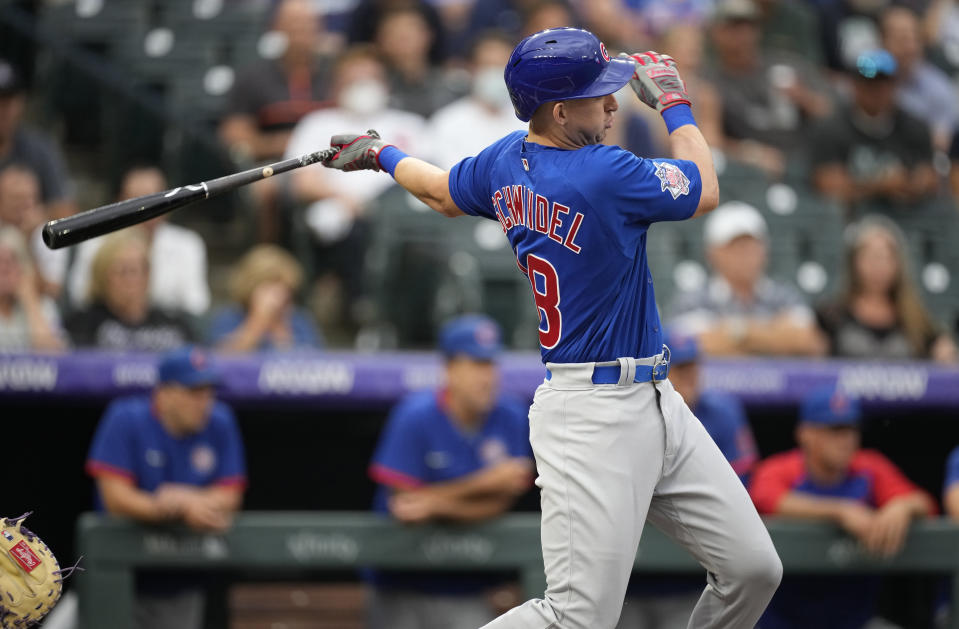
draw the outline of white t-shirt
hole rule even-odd
[[[305,116],[295,127],[286,148],[285,159],[293,158],[329,147],[331,136],[347,133],[364,133],[369,129],[375,129],[384,140],[413,156],[429,160],[432,154],[425,133],[425,120],[419,115],[395,109],[386,109],[368,116],[360,116],[340,108],[329,108],[316,111]],[[367,203],[395,183],[390,177],[381,172],[369,171],[343,172],[327,168],[318,163],[305,169],[328,182],[333,189],[345,196],[351,197],[361,203]]]
[[[187,228],[164,222],[157,226],[151,247],[150,288],[151,303],[159,308],[173,312],[183,312],[196,316],[204,314],[210,306],[210,291],[207,276],[207,260],[205,243],[197,233]],[[70,271],[68,287],[70,302],[74,307],[82,307],[89,302],[88,296],[92,261],[103,241],[101,237],[77,244],[77,251]]]
[[[494,112],[470,96],[460,99],[436,111],[428,122],[427,135],[434,149],[433,154],[436,165],[447,170],[466,157],[473,156],[497,140],[514,131],[527,129],[527,125],[516,118],[511,105],[505,105]]]

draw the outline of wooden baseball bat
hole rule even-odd
[[[42,239],[51,250],[71,245],[133,225],[141,223],[179,208],[272,176],[331,158],[338,149],[330,148],[324,150],[195,184],[175,188],[162,192],[113,203],[82,212],[72,216],[47,222],[42,229]]]

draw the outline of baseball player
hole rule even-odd
[[[158,365],[158,382],[152,394],[119,398],[111,403],[98,426],[88,454],[86,470],[96,481],[97,510],[152,524],[181,522],[198,531],[222,531],[228,529],[234,513],[240,508],[246,480],[243,444],[232,409],[214,398],[219,376],[206,353],[199,348],[188,346],[163,354]],[[134,622],[136,629],[200,629],[204,621],[202,581],[192,573],[152,575],[147,573],[138,578]]]
[[[407,524],[438,520],[476,523],[505,513],[532,484],[532,462],[525,409],[520,403],[498,393],[498,369],[495,361],[501,349],[499,326],[484,315],[463,315],[445,324],[439,335],[440,347],[445,359],[445,386],[441,389],[412,392],[393,409],[382,433],[369,469],[370,476],[378,485],[374,509]],[[425,574],[407,571],[377,571],[368,575],[373,586],[369,601],[369,629],[474,629],[496,617],[489,599],[505,579],[500,575],[476,574]]]
[[[612,629],[617,623],[642,530],[647,519],[689,550],[708,571],[708,583],[690,619],[689,627],[753,627],[778,585],[782,568],[770,538],[740,481],[705,430],[667,380],[668,352],[664,347],[646,255],[647,230],[653,222],[700,216],[717,206],[718,186],[709,148],[695,124],[685,87],[672,58],[652,52],[611,59],[604,45],[589,31],[562,27],[533,34],[517,44],[506,67],[505,79],[517,116],[530,127],[508,135],[446,171],[402,153],[375,134],[335,136],[330,143],[340,150],[324,164],[343,170],[386,170],[403,187],[440,213],[451,217],[466,214],[499,221],[529,282],[540,318],[539,335],[547,375],[536,391],[529,415],[530,438],[537,466],[542,512],[541,538],[547,584],[545,597],[528,601],[486,625],[490,629],[515,628]],[[643,102],[662,113],[674,159],[641,159],[619,148],[601,144],[618,107],[614,93],[629,83]]]

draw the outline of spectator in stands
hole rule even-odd
[[[207,279],[207,263],[206,246],[199,234],[187,228],[169,223],[167,214],[141,224],[149,243],[151,267],[149,293],[152,304],[167,311],[201,318],[210,307],[210,290]],[[91,263],[105,239],[97,238],[80,244],[76,247],[68,279],[70,302],[75,309],[86,305],[89,293]],[[122,179],[118,201],[161,192],[170,187],[162,171],[151,165],[136,165],[127,170]]]
[[[411,112],[427,117],[463,95],[467,85],[458,86],[455,78],[431,63],[429,56],[430,44],[437,37],[422,10],[412,6],[392,8],[383,12],[376,27],[374,43],[387,69],[391,106],[397,109]]]
[[[895,79],[897,75],[897,62],[886,50],[876,50],[861,54],[852,70],[853,100],[834,116],[820,124],[812,133],[813,182],[819,192],[838,201],[853,206],[859,203],[891,203],[908,205],[928,197],[936,191],[938,183],[932,164],[932,146],[927,126],[898,107],[895,102]]]
[[[159,362],[157,382],[152,394],[120,398],[111,403],[97,427],[86,462],[86,471],[96,480],[96,509],[152,525],[182,523],[199,532],[224,532],[230,527],[234,514],[240,509],[246,482],[244,448],[233,411],[214,397],[219,377],[208,356],[196,347],[183,347],[164,354]],[[148,573],[138,576],[134,611],[135,629],[202,629],[204,614],[203,591],[195,573],[155,575]]]
[[[883,11],[879,22],[883,47],[895,58],[898,68],[896,83],[896,102],[901,109],[916,118],[925,122],[931,128],[933,148],[944,152],[948,150],[959,114],[956,99],[957,87],[947,74],[925,59],[924,40],[919,16],[910,7],[893,5]]]
[[[815,324],[814,313],[796,290],[765,275],[768,245],[768,231],[765,220],[755,207],[734,201],[723,204],[708,216],[704,224],[704,238],[707,258],[715,273],[701,290],[681,293],[673,300],[671,324],[681,333],[696,335],[704,352],[710,355],[821,355],[826,349]]]
[[[235,352],[279,351],[322,347],[322,339],[309,314],[295,304],[295,298],[302,286],[303,278],[302,266],[288,252],[274,245],[257,245],[235,265],[231,279],[230,291],[234,304],[221,309],[213,317],[210,328],[210,341],[222,349]]]
[[[819,18],[814,9],[806,4],[789,0],[756,0],[761,17],[762,34],[760,43],[765,54],[785,53],[800,56],[819,67],[824,63],[825,54]]]
[[[486,316],[466,315],[448,322],[440,332],[440,347],[445,358],[446,385],[439,391],[423,391],[411,394],[393,409],[384,428],[370,466],[370,476],[378,485],[374,509],[404,523],[414,524],[431,521],[476,522],[502,515],[532,484],[533,465],[526,412],[520,404],[497,394],[498,376],[495,360],[501,348],[499,327]],[[472,573],[465,575],[437,575],[378,571],[369,575],[373,589],[369,609],[370,629],[474,629],[492,620],[497,614],[490,605],[488,593],[504,579]]]
[[[567,2],[560,0],[485,0],[474,3],[469,19],[468,33],[475,35],[492,30],[505,32],[513,41],[518,41],[527,35],[542,29],[557,26],[582,26],[581,21]],[[606,37],[599,29],[594,31]],[[612,39],[607,38],[607,43],[612,43]],[[464,45],[470,44],[469,39]],[[583,7],[588,10],[588,6]]]
[[[150,273],[149,248],[146,232],[139,228],[130,228],[108,236],[95,254],[91,263],[90,304],[69,316],[66,321],[66,328],[75,346],[124,351],[164,351],[179,347],[193,339],[193,333],[187,321],[180,315],[165,312],[152,303],[149,294]]]
[[[36,173],[40,182],[41,196],[51,218],[63,217],[74,213],[75,209],[69,177],[65,163],[59,149],[53,141],[39,131],[23,124],[22,120],[26,104],[26,96],[16,71],[12,65],[4,59],[0,59],[0,172],[13,164],[21,164]]]
[[[710,32],[715,51],[715,66],[708,76],[719,91],[722,102],[723,128],[726,138],[723,147],[733,158],[761,169],[774,177],[785,173],[787,158],[800,160],[805,150],[805,127],[808,122],[827,116],[832,111],[832,103],[827,84],[816,68],[801,58],[763,53],[761,45],[760,10],[753,0],[720,0],[716,7]]]
[[[950,453],[947,462],[945,473],[943,500],[943,504],[946,514],[954,520],[959,521],[959,447],[955,447]]]
[[[669,331],[663,339],[670,350],[670,366],[669,379],[739,476],[745,480],[758,458],[755,441],[741,402],[736,398],[719,390],[702,388],[699,375],[700,353],[696,339]],[[618,629],[676,629],[686,627],[693,609],[702,593],[702,578],[670,575],[633,577],[627,590],[627,596],[618,625]]]
[[[38,285],[25,241],[19,231],[11,226],[0,226],[0,353],[15,351],[45,351],[62,349],[64,345],[59,315],[53,300],[39,292]]]
[[[957,358],[956,346],[949,334],[935,323],[923,305],[910,272],[904,236],[895,223],[884,217],[872,214],[847,227],[844,284],[836,300],[817,309],[819,324],[828,338],[831,355],[847,358],[893,360],[926,359],[947,363],[955,362]]]
[[[13,164],[0,171],[0,226],[5,225],[16,228],[25,240],[34,263],[39,288],[42,293],[56,298],[60,295],[62,269],[67,257],[66,251],[49,249],[42,241],[42,225],[47,217],[47,212],[42,203],[39,178],[29,167],[19,164]]]
[[[488,32],[477,39],[470,56],[470,67],[472,74],[472,88],[470,94],[438,110],[429,121],[427,132],[431,145],[435,147],[435,162],[443,168],[448,168],[466,156],[474,155],[494,141],[513,131],[524,128],[515,115],[503,78],[503,70],[515,45],[505,35],[495,32]]]
[[[760,513],[834,522],[857,539],[868,552],[880,556],[892,556],[901,550],[911,521],[934,513],[936,508],[933,499],[904,476],[893,463],[877,451],[860,449],[860,404],[831,385],[812,392],[802,402],[796,436],[798,449],[772,456],[756,467],[749,486],[750,493]],[[758,625],[762,629],[826,627],[862,627],[874,616],[879,584],[877,577],[827,577],[820,575],[809,577],[787,575]]]
[[[349,44],[369,44],[375,41],[378,27],[384,15],[395,9],[404,9],[411,7],[421,13],[429,25],[429,30],[433,35],[429,47],[429,58],[432,64],[440,64],[446,59],[446,51],[443,46],[447,39],[442,18],[434,2],[423,0],[360,0],[353,11],[352,19],[348,29]]]
[[[291,173],[293,187],[297,201],[306,206],[299,257],[308,259],[316,274],[314,290],[317,302],[331,305],[320,321],[325,331],[332,333],[339,332],[348,337],[355,331],[357,320],[356,312],[362,300],[362,271],[367,241],[367,225],[363,214],[366,204],[394,184],[388,177],[380,177],[373,171],[350,173],[337,172],[316,164]],[[414,151],[422,155],[432,154],[426,143],[425,122],[419,115],[388,108],[389,94],[385,69],[373,50],[363,47],[349,50],[335,63],[333,91],[337,106],[309,114],[296,127],[287,150],[287,157],[298,156],[328,145],[332,136],[351,128],[374,129],[405,151]]]
[[[229,97],[226,114],[220,125],[219,134],[239,168],[248,168],[258,162],[274,162],[283,155],[293,129],[301,118],[312,111],[329,105],[329,62],[319,51],[322,36],[321,21],[314,3],[309,0],[282,0],[275,9],[271,30],[284,38],[286,43],[284,53],[278,59],[266,59],[240,71]],[[250,187],[257,212],[257,234],[262,242],[283,242],[288,238],[285,212],[289,211],[290,195],[286,178],[271,178],[256,183]]]
[[[242,162],[266,160],[273,161],[283,155],[292,130],[303,116],[328,104],[328,71],[323,58],[318,55],[321,34],[320,19],[313,3],[308,0],[283,0],[276,8],[271,30],[285,37],[286,45],[283,54],[277,59],[264,60],[240,72],[230,95],[228,109],[220,127],[220,135],[232,154]]]

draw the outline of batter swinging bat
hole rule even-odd
[[[336,147],[324,150],[195,184],[176,188],[99,207],[68,217],[48,222],[43,226],[42,237],[48,248],[55,249],[71,245],[133,225],[141,223],[184,206],[284,172],[323,161],[332,157],[337,152]]]

